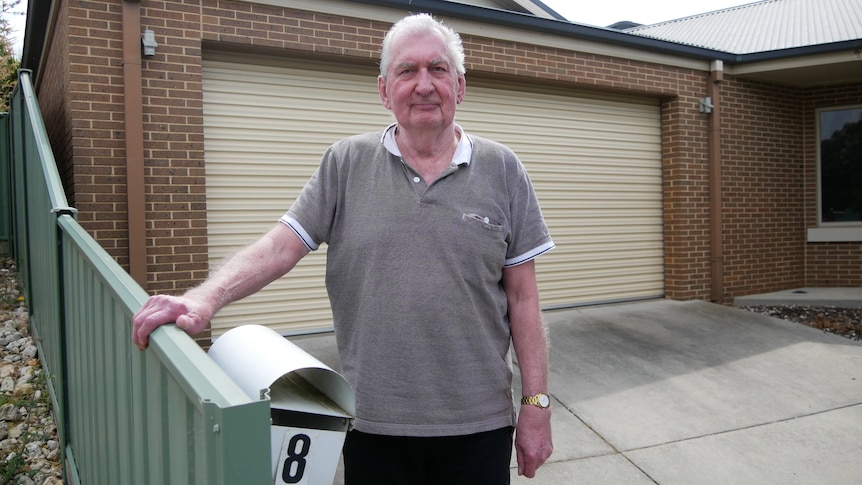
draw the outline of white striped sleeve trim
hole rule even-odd
[[[298,221],[286,214],[278,220],[289,227],[303,242],[310,251],[318,250],[319,244],[315,242]]]
[[[503,267],[511,267],[516,266],[531,260],[555,248],[553,241],[550,241],[532,250],[510,259],[506,260]]]

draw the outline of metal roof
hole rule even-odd
[[[626,29],[627,33],[736,54],[757,53],[862,39],[862,0],[766,0],[669,21]]]

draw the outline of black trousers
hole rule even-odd
[[[507,485],[511,482],[509,468],[513,445],[513,427],[508,427],[497,430],[464,436],[422,438],[375,435],[352,430],[347,435],[343,452],[345,468],[345,485]]]

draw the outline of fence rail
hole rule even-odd
[[[17,262],[30,313],[30,322],[45,370],[63,447],[65,484],[271,484],[269,402],[250,399],[185,333],[173,326],[163,326],[151,335],[149,349],[141,353],[131,342],[131,317],[147,298],[146,292],[91,238],[75,219],[76,211],[67,204],[28,71],[21,71],[7,119],[0,126],[0,138],[9,151],[0,159],[8,176],[0,177],[2,203],[11,206],[8,216],[0,219]]]

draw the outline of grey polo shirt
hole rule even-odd
[[[515,424],[511,385],[510,335],[506,296],[501,284],[503,268],[530,260],[554,247],[527,173],[514,153],[501,144],[463,133],[451,165],[430,186],[400,158],[391,126],[383,132],[355,136],[339,141],[327,150],[319,167],[282,220],[313,250],[327,242],[326,284],[331,303],[342,370],[357,394],[356,429],[370,433],[406,436],[453,436],[487,431]]]

